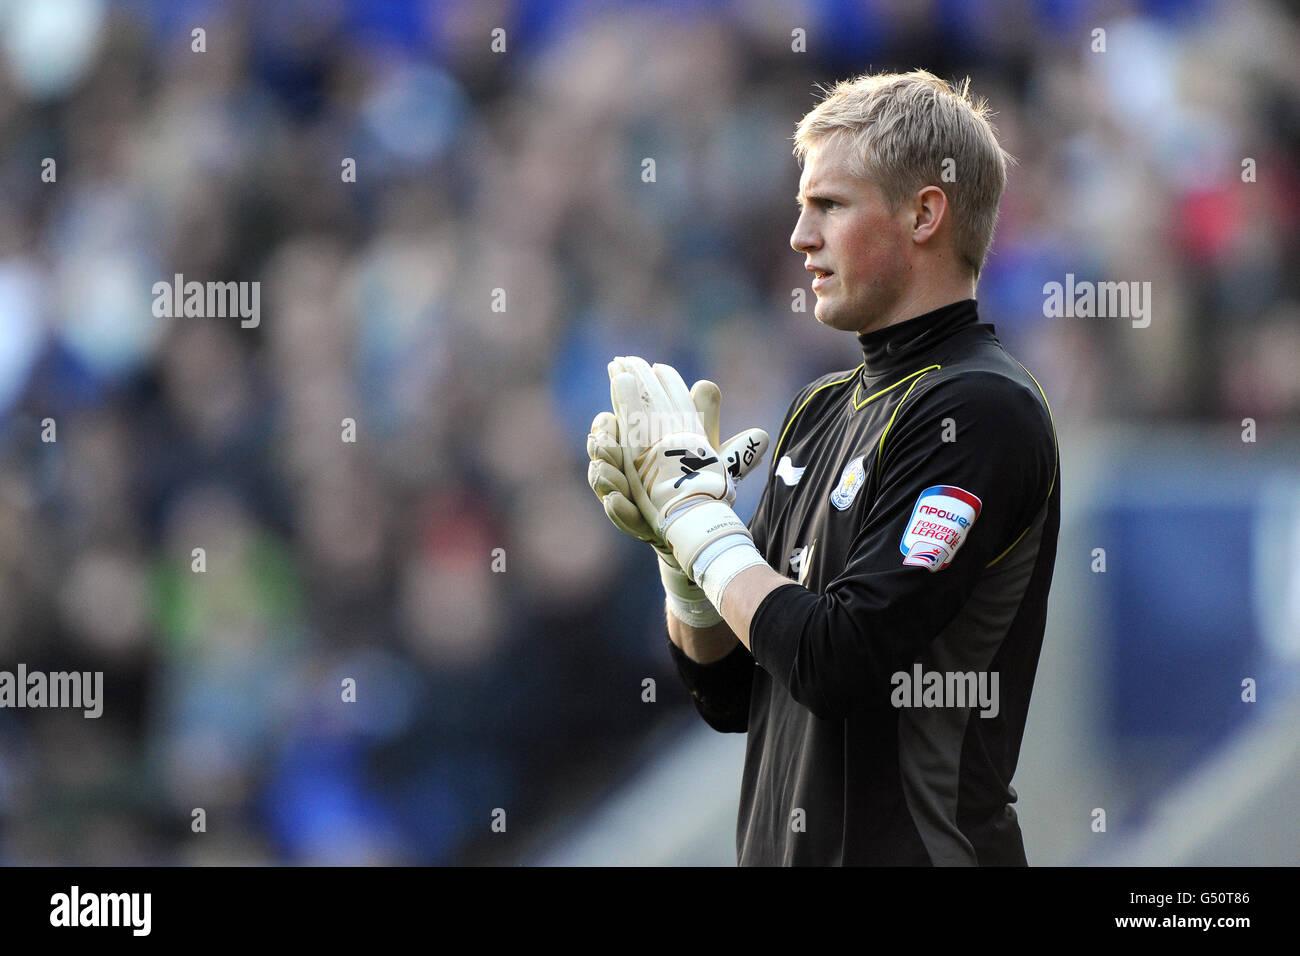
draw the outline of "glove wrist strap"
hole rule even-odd
[[[728,505],[722,501],[710,498],[700,498],[697,503],[676,508],[666,520],[662,533],[682,569],[693,569],[696,562],[707,547],[715,541],[729,535],[742,535],[752,542],[748,528]]]
[[[722,619],[701,588],[679,569],[668,564],[661,558],[659,563],[661,580],[664,587],[667,611],[688,626],[698,629],[706,628],[719,623]]]

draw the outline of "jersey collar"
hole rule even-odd
[[[861,381],[869,388],[900,373],[916,371],[918,360],[925,358],[933,347],[963,328],[977,324],[978,318],[976,299],[966,299],[940,308],[894,325],[857,336],[865,355]]]

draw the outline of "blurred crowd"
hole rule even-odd
[[[972,83],[992,103],[1004,145],[1017,157],[979,297],[982,315],[1046,387],[1059,422],[1288,420],[1300,413],[1300,34],[1293,16],[1268,3],[865,2],[478,2],[36,0],[0,4],[0,669],[103,670],[105,712],[0,710],[0,862],[121,864],[159,862],[517,862],[631,769],[692,710],[670,667],[653,554],[613,531],[585,484],[587,425],[608,402],[607,359],[637,353],[722,385],[724,432],[755,424],[775,431],[793,391],[812,377],[860,362],[856,339],[817,326],[801,257],[789,248],[798,175],[789,137],[823,84],[867,70],[923,68]],[[1152,282],[1152,323],[1043,317],[1043,286],[1078,279]],[[262,319],[155,317],[151,287],[180,273],[187,279],[260,282]],[[740,496],[746,514],[760,491],[758,478]],[[806,30],[807,52],[791,52],[794,29]]]

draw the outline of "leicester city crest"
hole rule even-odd
[[[864,456],[858,456],[846,465],[841,475],[839,482],[830,494],[830,500],[833,506],[841,511],[849,508],[866,482],[866,474],[864,466]]]

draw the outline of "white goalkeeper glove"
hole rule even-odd
[[[661,579],[671,612],[689,626],[701,628],[715,624],[722,619],[704,593],[681,568],[668,545],[648,524],[635,503],[623,467],[624,457],[615,413],[603,412],[594,418],[587,441],[589,460],[588,480],[611,522],[623,532],[652,545],[658,554]],[[718,442],[721,397],[717,384],[701,379],[690,389],[690,398],[712,447],[718,447],[726,467],[728,482],[726,502],[734,503],[737,483],[761,461],[769,442],[768,434],[760,428],[746,429],[723,443]]]
[[[719,605],[722,590],[735,574],[752,565],[765,563],[755,548],[748,529],[730,507],[735,494],[723,452],[718,451],[716,426],[711,434],[679,374],[670,366],[659,364],[652,367],[638,357],[618,357],[608,364],[612,397],[623,456],[623,468],[630,496],[649,530],[665,542],[685,575],[698,582],[716,609]],[[726,553],[726,557],[710,579],[702,576]],[[749,546],[740,554],[727,554],[742,545]]]

